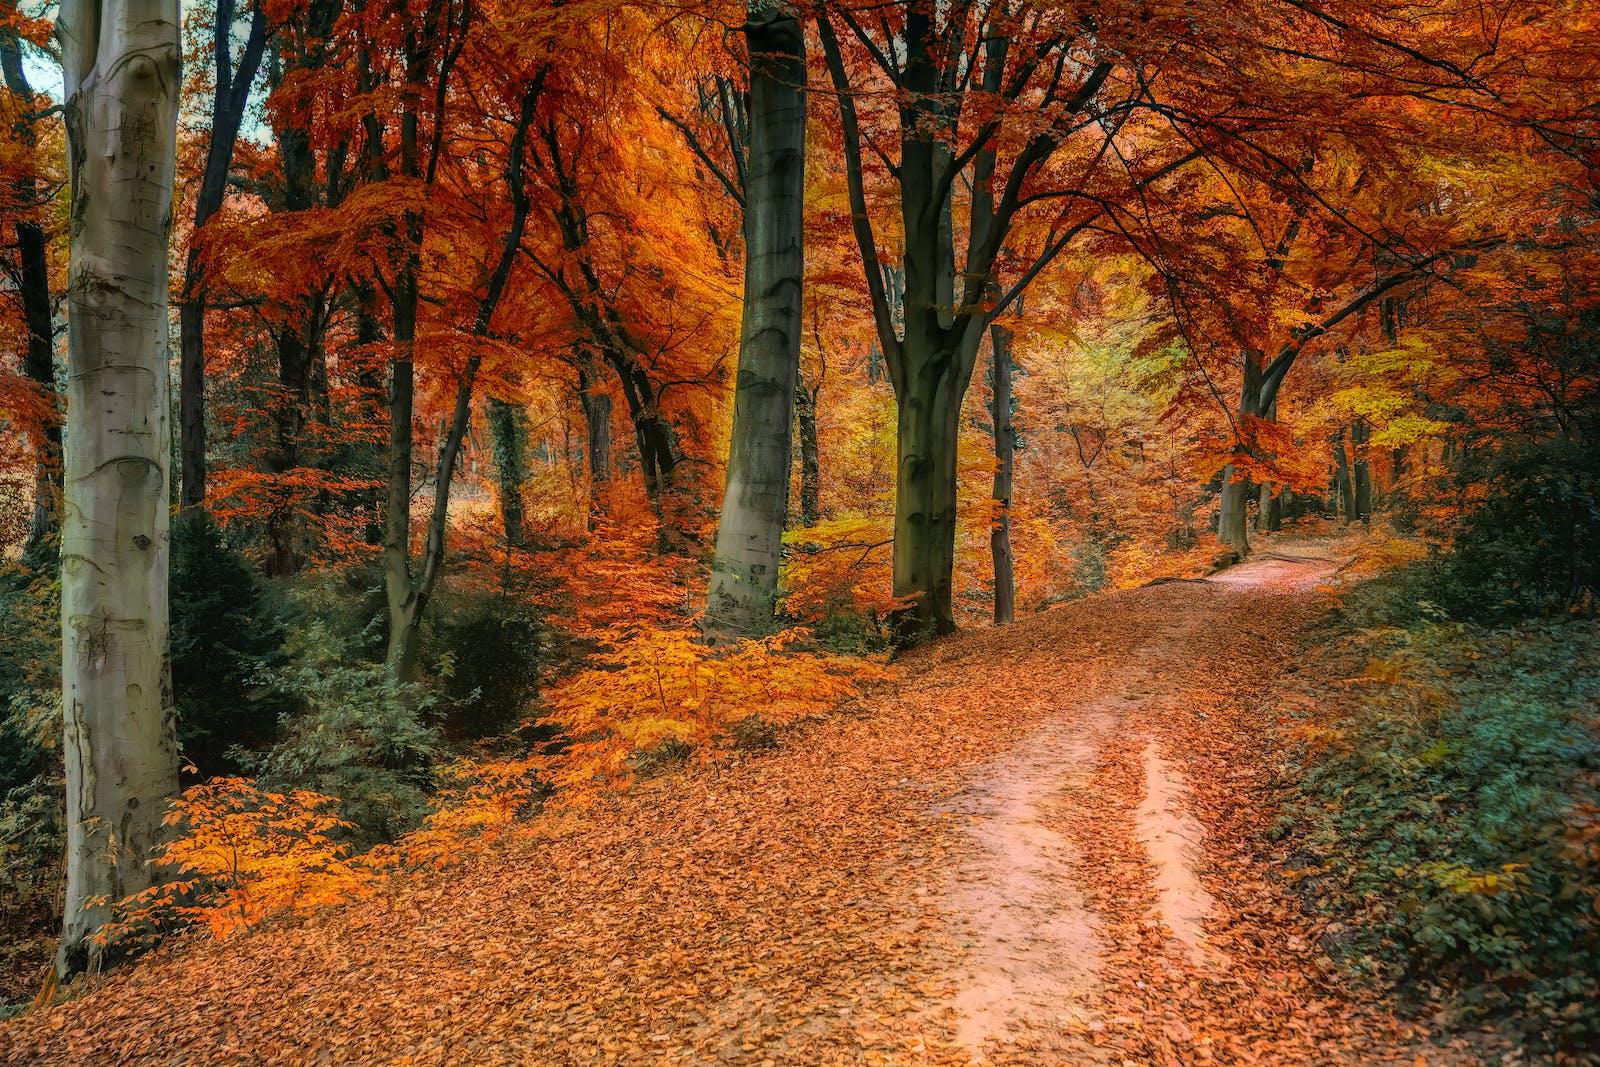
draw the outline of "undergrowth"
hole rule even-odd
[[[1418,1006],[1441,1002],[1467,1022],[1509,1025],[1536,1046],[1577,1051],[1600,1046],[1600,887],[1600,629],[1589,619],[1532,619],[1483,625],[1449,619],[1413,568],[1356,589],[1336,623],[1343,631],[1309,672],[1327,685],[1294,720],[1289,792],[1283,823],[1307,900],[1340,922],[1345,932],[1329,949],[1344,967],[1402,991]],[[1410,605],[1397,611],[1397,593]]]

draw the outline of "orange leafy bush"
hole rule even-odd
[[[223,777],[189,788],[173,804],[164,822],[183,831],[159,850],[159,858],[177,877],[122,902],[120,919],[97,934],[103,942],[138,943],[173,925],[202,922],[219,939],[252,927],[270,913],[340,902],[363,894],[371,876],[351,859],[348,847],[332,836],[351,825],[336,815],[338,798],[306,791],[278,793],[260,791],[249,778]]]
[[[598,782],[628,777],[639,754],[714,747],[756,716],[766,726],[777,727],[813,715],[860,692],[864,683],[888,675],[885,667],[861,658],[819,655],[796,649],[798,635],[791,631],[724,650],[707,647],[692,630],[647,629],[613,632],[594,666],[568,680],[550,695],[551,721],[575,741],[552,762],[552,785],[583,789]]]

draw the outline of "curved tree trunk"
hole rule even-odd
[[[774,621],[783,532],[787,512],[791,447],[791,420],[799,362],[804,261],[805,44],[800,21],[787,6],[751,0],[746,26],[751,68],[749,161],[747,171],[743,321],[726,484],[708,596],[705,629],[712,640],[754,635],[770,630]]]
[[[91,937],[110,917],[111,904],[152,884],[151,852],[161,840],[166,803],[177,791],[175,721],[170,702],[167,618],[169,435],[167,275],[181,53],[178,0],[65,0],[57,26],[63,47],[72,196],[71,259],[68,284],[69,376],[62,561],[63,700],[67,811],[66,890],[57,971],[65,977],[93,964],[101,952]]]

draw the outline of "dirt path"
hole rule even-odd
[[[856,710],[791,734],[776,752],[662,777],[587,812],[541,817],[525,833],[464,858],[461,867],[397,881],[375,900],[284,921],[227,943],[172,944],[65,1005],[0,1025],[0,1061],[71,1063],[1110,1063],[1450,1063],[1416,1032],[1337,988],[1319,950],[1298,936],[1289,890],[1259,862],[1263,685],[1288,662],[1299,629],[1320,610],[1322,560],[1261,560],[1204,583],[1172,583],[1073,603],[1004,629],[976,631],[911,657],[906,677]]]

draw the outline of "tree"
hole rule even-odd
[[[262,59],[267,36],[267,19],[261,0],[254,3],[245,40],[235,68],[232,52],[235,0],[219,0],[214,16],[213,37],[214,84],[211,121],[203,170],[195,203],[194,230],[187,256],[179,310],[180,336],[180,440],[182,503],[187,507],[203,504],[206,490],[205,347],[204,334],[205,316],[204,268],[198,238],[199,232],[223,204],[228,172],[251,88]]]
[[[791,415],[795,407],[802,325],[804,253],[805,45],[801,23],[789,5],[755,0],[749,5],[745,31],[750,59],[749,149],[744,192],[745,277],[742,326],[727,476],[706,610],[706,633],[715,640],[760,634],[773,626],[784,525],[787,518],[791,455]]]
[[[842,5],[818,19],[819,34],[838,101],[852,221],[879,343],[897,399],[897,465],[893,589],[904,606],[896,620],[902,642],[953,630],[952,593],[957,512],[957,432],[962,405],[986,328],[1117,198],[1129,198],[1201,154],[1188,143],[1161,157],[1162,139],[1151,139],[1159,164],[1143,169],[1115,143],[1149,91],[1140,56],[1154,49],[1145,32],[1109,19],[1105,25],[1044,5],[958,3],[942,6],[911,0],[857,10]],[[899,216],[904,286],[901,323],[895,322],[867,188],[870,154],[877,154]],[[1049,213],[1036,256],[1001,285],[1002,255],[1028,207],[1066,204]],[[959,183],[968,188],[965,233],[957,235],[953,199]],[[860,56],[847,57],[834,23],[843,24]],[[892,136],[900,155],[891,160],[882,144]],[[1117,184],[1104,189],[1103,171]],[[1127,73],[1112,81],[1120,61]]]
[[[168,491],[170,457],[167,322],[167,247],[176,159],[176,126],[181,55],[178,0],[65,0],[58,21],[66,86],[72,217],[68,302],[69,376],[62,556],[63,703],[67,806],[66,888],[57,972],[65,976],[89,967],[100,954],[92,936],[108,920],[111,904],[152,884],[151,851],[160,841],[166,803],[177,790],[177,756],[167,657]]]
[[[24,550],[25,558],[38,559],[57,529],[61,484],[61,432],[55,376],[53,318],[46,231],[39,217],[46,195],[44,184],[31,174],[23,174],[14,181],[13,228],[17,252],[15,277],[27,338],[22,371],[50,409],[38,430],[39,442],[35,470],[33,513]],[[35,98],[23,66],[21,40],[12,23],[17,14],[15,0],[0,0],[0,71],[6,89],[23,108],[33,108]],[[18,137],[27,149],[38,149],[34,116],[22,115],[17,124]]]

